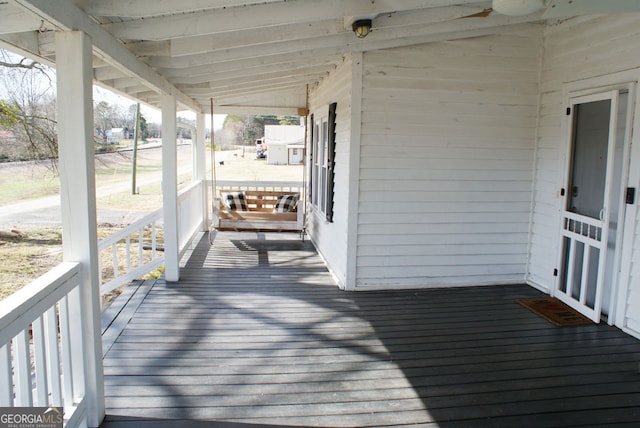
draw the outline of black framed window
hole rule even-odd
[[[310,137],[311,143],[310,162],[311,166],[310,177],[310,183],[311,203],[318,211],[324,214],[327,221],[333,222],[335,167],[336,115],[337,103],[332,103],[324,114],[315,114],[311,115],[311,128]]]

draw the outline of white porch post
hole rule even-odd
[[[64,260],[81,263],[81,309],[83,318],[82,331],[85,339],[84,350],[85,394],[88,405],[88,422],[90,427],[98,427],[105,415],[104,386],[101,333],[101,310],[98,267],[97,234],[93,132],[92,78],[92,46],[90,38],[84,33],[79,31],[56,32],[55,38],[56,48],[57,102],[60,182],[61,188],[62,247]]]
[[[363,62],[364,58],[362,52],[354,52],[352,56],[352,81],[351,104],[351,130],[349,152],[349,182],[348,211],[349,215],[347,229],[347,260],[345,284],[345,290],[355,290],[357,283],[357,262],[359,195],[360,169],[360,152],[362,125]]]
[[[163,95],[162,100],[162,181],[163,205],[164,229],[165,278],[167,281],[174,282],[179,280],[179,255],[177,193],[177,172],[176,113],[176,97]]]
[[[209,225],[208,195],[206,159],[205,117],[203,113],[197,113],[196,118],[196,139],[193,152],[194,160],[194,181],[203,180],[203,214],[203,232],[207,232]]]

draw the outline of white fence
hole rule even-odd
[[[66,427],[82,427],[87,425],[87,413],[85,395],[85,381],[83,356],[84,338],[82,333],[83,317],[80,299],[80,271],[78,263],[66,263],[61,264],[22,289],[0,302],[0,406],[13,407],[63,407]]]

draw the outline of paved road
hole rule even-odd
[[[59,225],[61,221],[60,200],[58,195],[50,196],[21,202],[0,207],[0,229],[4,229]],[[147,212],[124,210],[102,209],[98,208],[97,215],[99,224],[107,223],[116,224],[129,224],[144,216]],[[96,197],[99,198],[122,192],[130,191],[131,185],[130,181],[101,186],[96,189]],[[138,186],[150,185],[160,181],[159,173],[148,177],[140,176],[137,181]],[[145,152],[152,156],[156,156],[160,160],[161,147],[157,145],[153,146],[145,146]],[[187,161],[187,166],[179,168],[179,174],[190,171],[191,163]],[[190,145],[179,146],[180,149],[190,150]],[[4,164],[3,167],[11,167],[11,164]]]
[[[25,201],[0,207],[0,229],[13,228],[19,229],[26,226],[52,226],[61,224],[60,198],[58,194],[46,197]],[[98,223],[128,224],[144,216],[146,212],[104,209],[97,209]],[[98,198],[130,190],[131,183],[120,183],[97,188],[96,197]],[[140,187],[158,182],[158,177],[148,177],[137,180]]]
[[[61,221],[60,204],[59,195],[54,195],[37,199],[17,203],[0,207],[0,229],[4,229],[59,225]],[[98,224],[108,223],[113,224],[129,224],[149,213],[136,211],[104,209],[98,208],[97,215]],[[130,191],[131,185],[130,181],[97,187],[96,197],[101,198],[117,193]],[[216,163],[237,159],[241,154],[242,150],[233,150],[216,153]],[[161,178],[158,173],[151,176],[138,176],[137,185],[142,187],[159,182]],[[192,166],[189,160],[179,168],[178,174],[182,174],[192,170]],[[184,148],[190,150],[190,146]],[[160,152],[158,146],[156,152]]]

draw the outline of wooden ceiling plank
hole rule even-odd
[[[183,13],[196,12],[206,10],[245,6],[262,3],[272,3],[281,2],[284,0],[257,0],[253,1],[243,0],[183,0],[179,1],[173,0],[138,0],[134,1],[128,0],[74,0],[75,4],[82,9],[89,15],[98,16],[140,17],[159,16],[174,13]]]

